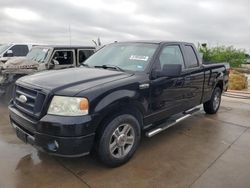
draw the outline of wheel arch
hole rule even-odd
[[[104,108],[98,113],[102,114],[99,120],[99,126],[97,127],[100,127],[100,125],[104,124],[105,120],[109,119],[120,114],[122,114],[127,113],[135,116],[138,120],[141,126],[142,126],[143,122],[143,116],[145,112],[145,110],[143,106],[137,101],[132,100],[126,97],[123,98],[117,101],[114,101],[105,108]]]
[[[224,84],[223,80],[218,80],[216,84],[215,85],[214,89],[217,87],[219,87],[223,93]]]
[[[146,113],[148,106],[148,102],[145,97],[141,96],[137,91],[133,90],[121,89],[123,90],[117,90],[110,93],[106,95],[100,99],[98,101],[94,106],[92,110],[94,114],[99,114],[100,116],[99,124],[105,119],[109,116],[113,116],[115,114],[121,113],[121,111],[126,111],[126,112],[136,116],[138,119],[142,119],[143,115]],[[142,124],[142,120],[140,120],[139,124]]]
[[[142,131],[143,125],[143,118],[145,111],[144,107],[139,102],[127,97],[124,97],[117,101],[114,101],[109,105],[101,111],[98,113],[102,114],[97,123],[98,124],[96,128],[96,133],[94,141],[94,146],[95,150],[98,146],[97,145],[98,141],[100,138],[102,133],[109,121],[119,115],[127,113],[125,114],[128,114],[133,115],[138,121],[141,129]]]

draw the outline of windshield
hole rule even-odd
[[[84,64],[90,67],[110,66],[117,67],[118,67],[123,70],[138,71],[144,71],[148,65],[158,45],[154,44],[136,43],[119,43],[115,44],[109,45],[100,50],[93,55],[88,59],[86,60]]]
[[[0,54],[1,54],[11,46],[7,44],[2,44],[4,45],[0,45]]]
[[[28,53],[26,57],[29,59],[39,62],[44,62],[48,54],[49,48],[32,48],[30,52]]]

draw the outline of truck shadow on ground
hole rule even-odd
[[[210,149],[214,148],[215,151],[220,150],[230,144],[230,140],[225,140],[222,144],[221,140],[228,135],[222,135],[221,129],[216,133],[217,124],[215,120],[206,119],[209,125],[204,124],[204,114],[200,114],[189,119],[172,127],[165,131],[151,138],[143,136],[137,152],[129,162],[118,168],[110,168],[105,166],[99,161],[95,155],[92,155],[80,158],[73,159],[54,157],[58,162],[78,176],[83,177],[93,176],[95,174],[102,176],[106,173],[116,172],[122,173],[122,171],[132,170],[137,171],[140,169],[140,175],[142,177],[144,173],[153,175],[152,169],[156,170],[160,166],[165,165],[175,169],[174,165],[184,163],[188,166],[194,163],[200,163],[208,158]],[[204,131],[206,134],[199,134]],[[151,168],[150,172],[147,171]],[[179,168],[183,170],[183,167]]]

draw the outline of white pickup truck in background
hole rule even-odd
[[[14,57],[23,57],[27,55],[27,54],[34,45],[30,44],[20,43],[10,43],[8,44],[4,44],[0,45],[0,62],[4,63],[10,59]]]

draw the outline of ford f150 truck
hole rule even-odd
[[[96,152],[102,161],[109,166],[118,166],[128,161],[137,149],[141,136],[144,132],[149,138],[197,112],[202,104],[206,113],[215,114],[218,110],[220,105],[222,92],[226,90],[228,85],[229,64],[222,64],[202,65],[202,61],[193,44],[182,42],[167,42],[141,41],[139,42],[118,42],[106,46],[86,60],[83,67],[47,72],[43,72],[20,78],[16,83],[13,99],[9,104],[10,120],[16,131],[18,137],[26,143],[30,143],[41,150],[57,156],[76,157],[85,155],[92,151]]]

